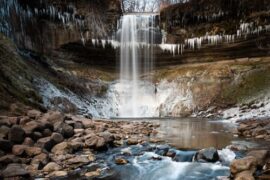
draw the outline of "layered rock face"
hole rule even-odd
[[[206,63],[190,64],[161,69],[157,70],[154,78],[156,82],[159,82],[157,96],[163,97],[167,97],[165,101],[159,106],[160,116],[188,116],[194,113],[196,114],[201,111],[208,110],[207,115],[211,112],[217,112],[221,109],[231,107],[237,104],[243,106],[248,103],[250,106],[253,104],[259,103],[261,99],[269,97],[268,90],[270,86],[269,76],[270,77],[269,69],[270,61],[269,57],[263,58],[244,58],[240,59],[216,62]],[[268,106],[266,103],[261,106]]]
[[[96,38],[104,38],[109,36],[115,31],[117,20],[121,14],[120,1],[116,0],[110,1],[112,0],[100,1],[101,0],[88,1],[84,0],[80,1],[69,0],[64,2],[59,0],[55,1],[46,0],[40,1],[18,0],[13,0],[9,1],[1,1],[1,17],[0,30],[13,39],[19,48],[26,49],[37,52],[47,52],[53,49],[57,49],[62,45],[72,42],[76,42],[81,41],[84,45],[89,39]]]
[[[186,3],[182,3],[170,6],[162,10],[160,14],[161,23],[162,27],[172,36],[171,40],[169,37],[168,41],[175,42],[183,40],[187,38],[198,37],[206,35],[208,33],[209,35],[224,34],[236,34],[239,29],[243,31],[248,31],[248,29],[252,29],[248,24],[240,26],[241,24],[248,23],[253,23],[253,29],[254,29],[260,26],[269,25],[269,2],[266,0],[257,0],[253,1],[241,0],[232,0],[228,1],[218,0],[203,0],[201,1],[191,0]],[[250,30],[250,35],[252,32]]]
[[[77,109],[88,109],[87,112],[94,112],[101,108],[96,114],[103,116],[112,109],[117,111],[115,99],[110,88],[118,76],[117,64],[119,60],[117,56],[118,47],[113,47],[103,41],[115,33],[117,21],[121,14],[120,4],[118,0],[104,1],[41,1],[14,0],[1,2],[0,30],[13,39],[19,49],[27,50],[25,56],[28,61],[22,61],[17,54],[10,51],[16,51],[11,43],[1,39],[0,49],[4,52],[12,46],[12,50],[1,54],[9,54],[17,57],[15,61],[6,60],[5,65],[10,64],[6,67],[2,65],[0,72],[6,77],[2,84],[3,103],[7,107],[12,102],[11,98],[17,98],[21,95],[34,102],[42,103],[37,95],[33,100],[31,93],[35,91],[42,95],[44,104],[48,108],[55,108],[67,112],[79,113]],[[162,89],[171,88],[172,95],[163,90],[167,98],[158,105],[159,116],[180,116],[191,115],[194,111],[207,110],[211,105],[219,108],[238,103],[243,103],[243,99],[248,99],[261,92],[269,87],[269,14],[267,10],[270,4],[265,1],[237,1],[231,0],[230,3],[221,1],[192,1],[170,6],[162,10],[160,14],[160,21],[161,27],[168,32],[164,44],[155,46],[155,70],[151,75],[156,82],[161,82],[158,88]],[[213,63],[204,65],[182,66],[182,64],[204,62],[216,62],[223,60],[230,60],[230,62]],[[18,83],[19,74],[26,74]],[[25,65],[13,66],[15,62],[23,63]],[[12,87],[5,85],[11,82],[15,83]],[[148,79],[149,76],[144,74],[143,78]],[[5,59],[5,55],[0,54],[1,58]],[[17,74],[10,72],[19,70]],[[28,54],[29,50],[36,53]],[[27,84],[21,87],[21,82]],[[237,91],[242,88],[246,90]]]
[[[269,2],[264,0],[256,1],[235,0],[225,1],[220,0],[216,1],[210,0],[204,0],[200,1],[192,0],[185,3],[176,4],[163,9],[160,14],[160,25],[167,33],[166,42],[170,44],[184,44],[186,48],[184,53],[180,56],[171,57],[165,56],[159,56],[157,61],[158,65],[168,64],[173,65],[183,63],[201,62],[248,57],[255,57],[268,56],[269,46],[269,37],[270,21],[269,6]]]

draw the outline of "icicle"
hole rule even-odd
[[[96,43],[95,39],[92,39],[92,44],[95,48],[96,45]]]
[[[102,46],[104,49],[106,45],[106,41],[105,40],[101,40]]]

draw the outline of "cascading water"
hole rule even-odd
[[[142,89],[141,87],[143,82],[139,80],[140,74],[148,74],[153,68],[153,53],[154,33],[155,29],[154,27],[155,15],[142,15],[131,14],[127,15],[124,15],[121,20],[120,51],[120,75],[119,94],[120,98],[119,111],[119,117],[140,117],[141,115],[140,111],[143,106],[143,100],[141,94]],[[154,93],[154,89],[152,92]]]

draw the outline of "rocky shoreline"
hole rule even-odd
[[[268,149],[249,149],[246,147],[231,145],[221,151],[214,148],[208,148],[196,151],[180,151],[164,143],[162,139],[157,138],[159,124],[155,122],[133,121],[123,121],[95,120],[83,117],[67,114],[63,114],[57,111],[48,111],[46,114],[36,110],[28,110],[25,115],[12,117],[4,116],[0,116],[0,178],[7,179],[32,179],[36,178],[55,179],[68,177],[76,175],[78,179],[89,179],[100,176],[103,171],[99,164],[106,163],[112,163],[116,166],[128,164],[135,158],[147,152],[152,152],[156,155],[151,156],[149,160],[160,161],[169,157],[172,161],[179,162],[189,162],[208,163],[213,165],[218,164],[230,169],[230,177],[221,177],[224,179],[250,180],[257,179],[265,179],[270,178],[269,171],[270,155]],[[267,126],[270,122],[269,120],[249,120],[245,121],[240,121],[237,134],[249,138],[253,137],[257,139],[269,139]],[[110,153],[112,159],[108,158]]]
[[[35,177],[59,177],[66,176],[76,169],[95,161],[95,155],[97,152],[107,150],[108,148],[120,146],[125,144],[129,145],[133,145],[147,141],[157,142],[160,141],[151,137],[158,133],[154,130],[158,127],[158,124],[147,122],[112,121],[100,120],[93,120],[78,116],[66,115],[56,111],[50,111],[44,114],[36,110],[29,110],[25,116],[15,117],[10,117],[2,116],[0,120],[0,163],[1,173],[0,177],[5,178],[22,177],[26,178]],[[85,177],[95,176],[98,172],[86,172]],[[119,158],[116,163],[123,163]]]
[[[257,179],[270,179],[270,160],[269,145],[266,144],[265,147],[258,149],[247,151],[244,158],[234,160],[231,164],[230,169],[231,167],[231,172],[232,176],[236,179],[246,179],[250,180]],[[237,131],[237,135],[248,139],[252,139],[256,141],[262,141],[266,142],[270,141],[270,118],[265,118],[263,119],[254,119],[237,121],[238,125]]]
[[[260,120],[255,119],[238,121],[239,125],[238,129],[237,129],[239,137],[240,136],[242,136],[248,138],[263,139],[267,141],[270,141],[270,119],[266,118],[268,119],[258,119]]]

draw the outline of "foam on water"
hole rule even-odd
[[[218,164],[202,163],[182,162],[178,162],[172,161],[172,159],[168,157],[162,157],[161,161],[152,160],[152,157],[161,157],[153,152],[145,152],[143,155],[135,157],[135,158],[131,163],[131,165],[137,168],[138,172],[135,177],[131,175],[129,178],[131,180],[141,180],[145,179],[150,180],[176,180],[183,179],[187,180],[196,179],[203,179],[201,180],[210,179],[217,179],[218,176],[229,176],[229,168]]]

